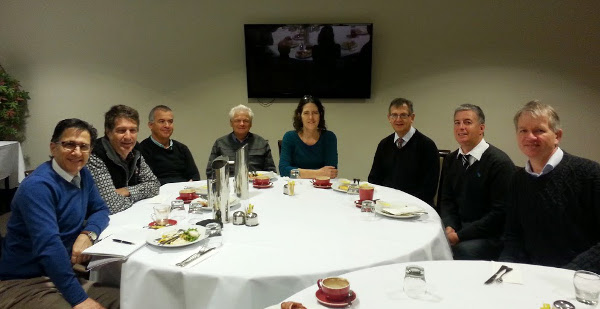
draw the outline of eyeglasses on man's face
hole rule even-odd
[[[62,142],[58,142],[64,149],[71,152],[77,150],[75,149],[79,148],[80,152],[85,153],[90,152],[91,148],[90,144],[83,143],[79,143],[72,141],[60,141]]]
[[[412,115],[404,113],[400,114],[393,113],[388,115],[388,118],[392,120],[395,120],[399,118],[403,120],[409,119],[408,118]]]

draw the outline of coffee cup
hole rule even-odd
[[[360,185],[359,188],[359,198],[361,201],[366,200],[373,200],[374,194],[374,187],[370,185],[366,184],[364,185]]]
[[[328,186],[331,184],[330,181],[330,177],[324,176],[316,176],[314,180],[314,184],[318,186]]]
[[[347,299],[349,295],[350,288],[350,284],[348,280],[344,278],[338,277],[329,277],[327,278],[318,280],[317,284],[319,288],[325,295],[329,299],[333,301],[341,301]]]
[[[171,208],[169,205],[155,205],[153,208],[154,212],[151,216],[151,217],[157,226],[158,225],[163,226],[168,224],[168,221]]]
[[[195,190],[191,189],[184,189],[179,191],[180,198],[186,200],[190,200],[195,198],[195,194],[196,194]]]
[[[269,176],[263,175],[259,175],[253,179],[253,185],[258,186],[264,186],[269,185],[270,181],[270,180]]]

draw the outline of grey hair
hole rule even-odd
[[[534,100],[529,102],[514,115],[513,121],[515,126],[515,130],[519,129],[518,128],[518,121],[520,117],[523,113],[527,113],[531,115],[535,118],[541,117],[543,116],[548,118],[548,123],[550,128],[554,133],[558,132],[561,128],[560,123],[560,119],[557,113],[552,106],[542,103],[538,100]]]
[[[249,116],[251,122],[253,120],[254,114],[250,108],[242,104],[241,104],[234,107],[230,110],[229,115],[230,120],[234,120],[233,119],[236,113],[247,113]]]
[[[454,117],[458,112],[463,111],[473,111],[478,117],[479,123],[481,124],[485,124],[485,117],[484,113],[480,107],[476,105],[466,103],[468,104],[463,104],[456,108],[454,112]]]
[[[168,106],[162,105],[157,105],[150,111],[148,119],[149,119],[149,122],[154,122],[154,115],[155,111],[160,110],[166,112],[173,111]]]

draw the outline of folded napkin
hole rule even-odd
[[[406,206],[396,206],[386,207],[385,203],[381,209],[386,211],[387,212],[397,216],[417,212],[421,212],[425,211],[420,207],[416,206],[404,205]]]
[[[164,204],[168,202],[169,200],[169,195],[161,195],[159,194],[147,200],[148,203],[153,204]]]
[[[223,246],[224,245],[217,245],[216,248],[204,254],[198,258],[181,268],[191,268],[203,261],[208,259],[213,256],[217,254]],[[184,255],[180,255],[174,260],[170,263],[170,264],[177,267],[180,267],[175,265],[180,262],[181,262],[192,255],[193,254],[197,252],[198,251],[194,251],[192,252],[188,252],[188,253]]]
[[[291,301],[287,301],[289,302],[282,302],[281,305],[281,309],[308,309],[300,303]]]
[[[521,269],[518,265],[514,264],[509,264],[511,265],[506,264],[513,269],[502,277],[503,283],[522,284],[523,284],[522,273]],[[495,262],[493,261],[490,263],[491,267],[491,272],[490,276],[496,272],[503,264],[504,263],[499,262]]]

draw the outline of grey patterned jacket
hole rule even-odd
[[[118,180],[125,183],[130,194],[129,198],[116,193],[116,188],[109,170],[106,163],[102,160],[100,156],[104,156],[108,160],[113,161],[108,163],[112,166],[119,163],[115,162],[118,158],[110,146],[105,148],[99,145],[101,143],[96,143],[94,150],[88,162],[87,167],[91,172],[100,194],[107,204],[111,214],[114,214],[127,209],[134,203],[142,199],[149,198],[158,195],[160,187],[160,183],[147,164],[137,149],[134,149],[134,159],[140,170],[136,171],[138,180],[137,184],[129,185],[128,180],[131,177],[124,177],[128,179],[122,179]],[[101,153],[96,152],[101,151]]]

